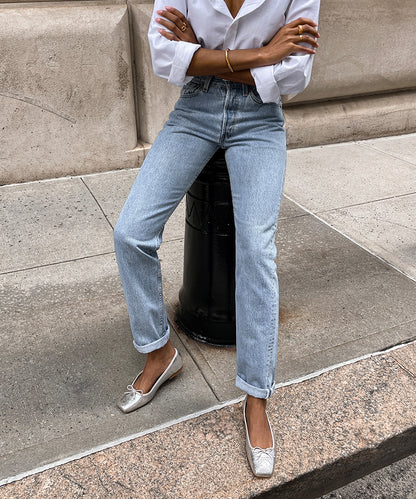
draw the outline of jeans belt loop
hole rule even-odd
[[[203,86],[202,90],[205,92],[208,92],[209,87],[213,78],[213,76],[211,75],[209,76],[205,76],[204,79]]]
[[[244,83],[242,84],[243,88],[242,86],[243,90],[243,96],[247,96],[249,93],[249,89],[247,84]]]

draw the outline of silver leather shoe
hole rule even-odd
[[[151,401],[162,384],[175,376],[183,369],[183,361],[177,349],[175,347],[175,354],[172,360],[166,369],[157,380],[149,392],[145,393],[141,390],[136,390],[133,385],[142,373],[142,371],[138,374],[131,384],[127,386],[127,390],[118,402],[117,405],[123,413],[129,413],[145,405]]]
[[[258,477],[271,477],[273,473],[275,461],[275,444],[274,437],[268,416],[266,411],[266,415],[272,438],[272,447],[265,449],[258,447],[252,447],[250,442],[246,417],[246,411],[247,395],[243,405],[243,412],[246,434],[246,451],[248,460],[254,475]]]

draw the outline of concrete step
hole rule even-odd
[[[368,357],[321,374],[313,378],[277,389],[269,404],[269,414],[275,434],[277,455],[275,473],[271,479],[259,479],[252,476],[245,454],[241,402],[171,426],[8,485],[0,489],[0,497],[76,497],[80,495],[88,497],[137,497],[153,499],[162,497],[203,498],[213,497],[227,499],[249,497],[315,498],[398,459],[416,451],[416,346],[414,342],[385,353]]]

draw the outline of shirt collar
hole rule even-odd
[[[238,13],[235,19],[236,20],[250,13],[257,8],[267,0],[245,0]],[[224,0],[211,0],[213,7],[218,11],[226,15],[232,20],[232,17],[226,4]]]

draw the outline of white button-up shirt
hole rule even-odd
[[[318,23],[320,0],[245,0],[237,15],[233,18],[224,0],[156,0],[148,34],[152,58],[153,68],[155,74],[178,86],[182,86],[191,79],[186,73],[195,52],[201,47],[218,50],[258,48],[268,43],[282,26],[299,17],[307,17]],[[274,65],[254,68],[250,70],[255,82],[258,93],[264,102],[278,102],[281,95],[294,95],[304,90],[309,83],[314,55],[300,52],[296,52]],[[198,44],[181,41],[169,41],[157,31],[161,27],[155,20],[158,10],[164,10],[165,4],[174,7],[184,14],[190,23],[198,40]],[[304,43],[306,47],[311,45]]]

